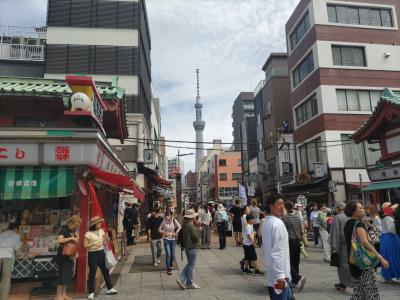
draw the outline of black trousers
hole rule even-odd
[[[297,239],[289,238],[289,242],[290,262],[290,266],[292,281],[293,284],[297,284],[301,277],[299,273],[300,255],[300,246],[301,248],[300,241]]]
[[[217,223],[217,227],[219,236],[219,240],[220,248],[224,249],[226,246],[226,222],[219,222],[221,223]]]
[[[257,244],[257,245],[261,245],[260,240],[260,238],[258,234],[259,230],[260,224],[253,224],[254,231],[255,233],[255,237]]]
[[[314,240],[315,246],[317,246],[319,242],[318,243],[319,237],[319,227],[313,227],[314,231]]]
[[[132,236],[133,228],[133,226],[127,226],[126,229],[126,237],[128,247],[129,245],[133,245],[134,239]]]
[[[109,273],[109,271],[106,266],[105,254],[104,250],[99,250],[101,251],[88,252],[88,261],[89,271],[87,284],[88,286],[88,290],[89,294],[94,293],[95,291],[95,279],[96,275],[97,267],[99,267],[101,271],[105,281],[107,288],[107,289],[111,289],[113,287]]]

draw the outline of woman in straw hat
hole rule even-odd
[[[67,286],[72,283],[73,273],[73,261],[74,257],[62,255],[63,251],[63,247],[65,243],[72,242],[79,243],[79,235],[77,232],[81,224],[81,220],[79,216],[74,215],[66,220],[66,224],[61,227],[58,234],[57,243],[58,241],[57,257],[58,275],[56,300],[69,300],[73,298],[67,296]]]
[[[382,221],[382,232],[380,240],[380,252],[383,257],[390,263],[390,267],[386,269],[382,268],[381,271],[385,282],[392,282],[394,278],[396,279],[400,279],[400,236],[396,234],[395,224],[393,216],[394,211],[399,206],[396,204],[392,206],[390,202],[385,202],[382,206],[384,217]]]
[[[105,220],[98,216],[97,216],[90,219],[89,224],[89,231],[85,235],[84,242],[84,246],[88,251],[88,263],[89,267],[88,284],[88,299],[94,299],[95,285],[95,279],[96,275],[97,267],[99,267],[101,271],[105,281],[108,291],[107,289],[106,295],[112,295],[118,293],[113,287],[109,273],[109,271],[106,266],[106,261],[104,248],[104,244],[108,241],[108,237],[106,235],[104,231],[101,227],[101,223]]]
[[[200,247],[200,243],[201,239],[200,234],[194,224],[198,215],[192,208],[186,211],[184,217],[184,221],[182,226],[183,240],[184,247],[187,259],[187,264],[181,273],[180,277],[177,281],[178,286],[182,289],[199,289],[200,287],[193,282],[193,272],[196,262],[197,255],[197,251]]]

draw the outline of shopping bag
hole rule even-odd
[[[106,265],[108,269],[111,269],[117,265],[117,260],[116,260],[114,255],[112,251],[112,250],[107,247],[106,247],[104,251],[105,251]]]
[[[379,261],[373,252],[365,248],[359,239],[356,230],[358,222],[356,222],[353,229],[352,237],[351,241],[350,250],[349,263],[355,265],[362,270],[374,268],[378,265]]]

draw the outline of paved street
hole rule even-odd
[[[178,290],[176,280],[179,271],[173,271],[173,275],[169,276],[164,272],[157,271],[138,273],[129,273],[132,264],[136,256],[150,255],[148,244],[141,244],[133,248],[127,261],[123,268],[121,275],[116,287],[120,293],[113,297],[103,295],[105,290],[101,291],[97,299],[144,299],[148,300],[155,299],[225,299],[229,300],[242,299],[266,299],[266,291],[263,276],[244,275],[240,272],[238,262],[243,257],[242,248],[231,246],[221,252],[214,244],[211,250],[200,250],[194,280],[202,288],[199,290]],[[301,262],[301,270],[307,278],[307,283],[303,292],[295,294],[297,300],[317,300],[349,299],[350,295],[339,292],[333,289],[333,284],[337,281],[336,270],[327,264],[322,262],[322,249],[309,248],[310,258]],[[400,291],[400,284],[380,284],[381,300],[399,299]],[[183,268],[185,261],[180,260],[180,250],[177,249],[179,270]],[[261,249],[257,249],[259,258],[263,258]]]

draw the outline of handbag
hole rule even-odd
[[[106,265],[108,269],[111,269],[117,265],[117,260],[116,260],[114,255],[112,251],[110,250],[108,246],[104,248],[105,253]]]
[[[373,245],[375,245],[379,243],[380,241],[379,236],[379,232],[375,225],[371,224],[370,224],[367,231],[370,243]]]
[[[309,244],[308,243],[307,233],[305,232],[303,232],[301,236],[301,240],[304,246],[307,247],[308,247]]]
[[[330,258],[330,266],[335,267],[340,267],[340,258],[338,254],[339,253],[333,252],[332,251]]]
[[[356,231],[356,227],[359,222],[357,221],[354,226],[352,234],[350,249],[349,263],[356,265],[359,269],[363,270],[373,268],[375,268],[379,262],[377,257],[375,256],[373,252],[365,248],[358,237]]]
[[[62,254],[64,256],[72,257],[76,256],[76,255],[78,251],[78,243],[77,243],[73,241],[69,241],[63,245]]]

